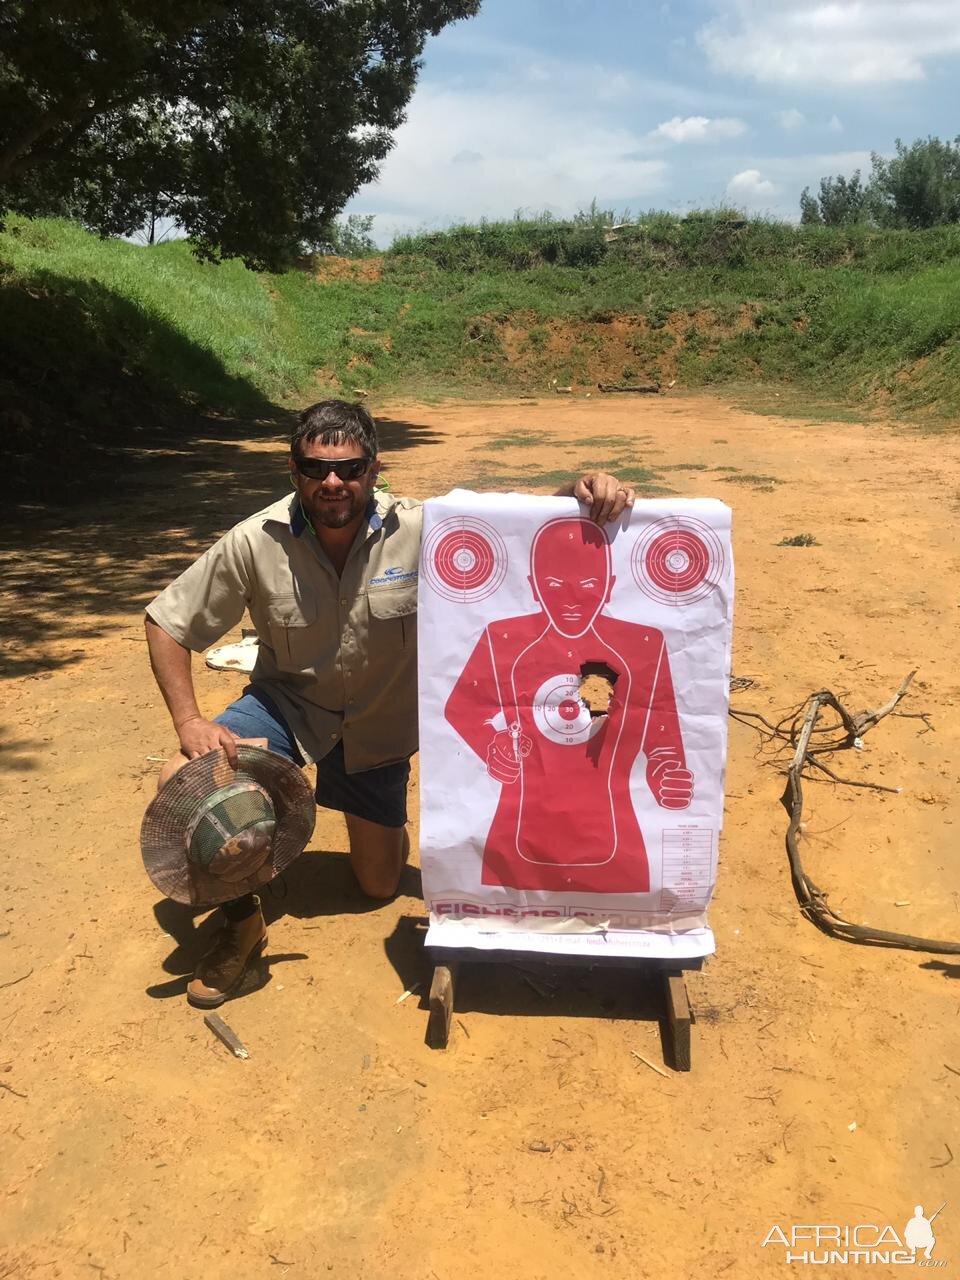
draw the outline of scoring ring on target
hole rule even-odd
[[[631,570],[637,586],[651,599],[668,605],[689,605],[704,598],[717,588],[722,577],[725,563],[722,543],[714,530],[704,523],[689,517],[674,516],[657,521],[647,527],[637,540],[631,554]]]
[[[532,712],[535,726],[544,737],[557,745],[579,745],[588,741],[603,728],[604,720],[599,717],[592,717],[589,710],[579,694],[580,677],[572,673],[564,673],[550,677],[539,686],[532,701]]]
[[[501,537],[492,526],[474,517],[453,517],[436,524],[424,539],[422,561],[422,573],[429,586],[441,597],[456,602],[476,602],[487,598],[499,588],[507,572],[508,562],[506,547]]]

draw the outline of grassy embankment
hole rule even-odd
[[[656,214],[615,233],[597,223],[508,222],[404,238],[383,256],[352,264],[329,260],[280,276],[257,276],[233,261],[219,266],[197,262],[183,242],[147,248],[98,240],[69,224],[10,217],[0,239],[0,389],[3,431],[12,455],[23,460],[65,423],[91,443],[116,443],[147,425],[183,423],[185,406],[260,417],[326,393],[437,394],[548,393],[555,384],[586,390],[598,382],[675,381],[678,388],[718,386],[756,405],[803,413],[849,411],[922,416],[929,426],[942,427],[960,420],[960,227],[923,232],[879,232],[861,228],[806,228],[706,214],[680,219]]]

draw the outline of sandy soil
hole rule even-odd
[[[140,867],[137,826],[173,734],[148,671],[140,621],[143,603],[218,532],[285,491],[281,441],[252,430],[245,441],[218,434],[185,448],[146,452],[113,490],[68,516],[41,512],[6,535],[0,783],[5,851],[0,902],[0,1277],[368,1277],[375,1278],[756,1276],[783,1273],[784,1249],[760,1246],[774,1224],[905,1224],[915,1204],[941,1205],[934,1258],[960,1267],[960,960],[835,943],[798,916],[783,849],[782,779],[747,728],[732,723],[727,822],[712,920],[719,952],[688,984],[698,1014],[691,1074],[659,1076],[630,1052],[661,1062],[657,1011],[650,992],[589,974],[574,979],[479,968],[464,989],[451,1050],[436,1054],[424,1045],[426,1012],[402,992],[425,979],[418,872],[411,867],[397,901],[373,910],[350,881],[342,821],[322,812],[309,850],[286,878],[286,897],[267,897],[272,939],[265,981],[224,1010],[251,1055],[238,1063],[213,1039],[181,994],[210,924],[159,900]],[[958,674],[960,455],[956,438],[915,437],[877,426],[804,423],[750,415],[706,398],[613,399],[385,407],[388,473],[395,490],[425,497],[475,473],[493,434],[549,431],[552,444],[496,455],[505,466],[575,467],[584,437],[628,436],[636,463],[706,463],[707,471],[664,470],[677,493],[720,496],[734,505],[738,587],[734,673],[755,681],[734,703],[770,714],[826,685],[860,709],[882,703],[910,668],[920,669],[905,710],[929,712],[932,724],[891,716],[839,770],[904,788],[899,796],[810,784],[805,849],[810,871],[850,918],[921,934],[960,938],[957,858],[960,678]],[[213,715],[241,685],[238,676],[197,671],[201,706]],[[820,546],[782,549],[778,540],[813,532]],[[753,474],[778,483],[730,483]]]

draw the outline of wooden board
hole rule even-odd
[[[429,997],[429,1016],[427,1042],[431,1048],[447,1049],[454,1009],[456,981],[460,963],[503,963],[515,966],[524,961],[536,961],[560,967],[582,967],[586,964],[656,974],[660,983],[666,1015],[662,1022],[667,1064],[675,1070],[685,1072],[691,1070],[691,1025],[694,1020],[685,985],[684,971],[702,969],[703,957],[686,960],[614,956],[585,958],[577,955],[563,955],[501,950],[491,951],[463,948],[428,948],[435,965]]]
[[[692,1014],[682,971],[674,970],[664,970],[662,976],[667,1016],[668,1043],[673,1057],[672,1065],[676,1071],[689,1071],[691,1067],[691,1030]]]
[[[455,960],[446,965],[438,964],[435,968],[429,996],[429,1007],[430,1011],[427,1034],[427,1042],[431,1048],[445,1049],[448,1044],[455,999],[455,984],[458,965]]]

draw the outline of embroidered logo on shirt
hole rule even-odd
[[[418,569],[408,570],[400,566],[394,566],[385,570],[378,576],[371,579],[369,583],[369,587],[386,587],[402,585],[418,579]]]

